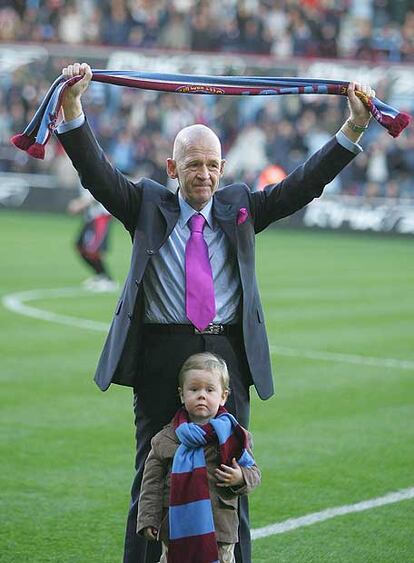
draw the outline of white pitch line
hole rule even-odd
[[[299,528],[308,526],[322,522],[336,517],[368,510],[385,505],[396,503],[414,498],[414,487],[387,494],[384,496],[348,505],[331,508],[296,518],[291,518],[281,522],[254,529],[252,530],[251,535],[254,540],[288,532]]]
[[[382,358],[348,354],[311,350],[307,350],[271,345],[270,348],[271,352],[276,354],[293,357],[300,357],[312,360],[317,360],[364,365],[383,368],[384,367],[401,369],[406,370],[414,370],[414,361],[391,358]]]
[[[109,327],[106,323],[63,315],[26,305],[25,303],[33,300],[66,297],[89,294],[94,295],[86,289],[69,287],[70,288],[41,289],[15,293],[3,296],[2,303],[8,309],[19,314],[42,320],[100,332],[107,332]],[[300,357],[312,360],[344,363],[407,370],[414,370],[414,361],[391,358],[383,358],[310,350],[271,345],[270,349],[272,353],[293,357]]]

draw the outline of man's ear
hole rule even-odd
[[[222,159],[220,165],[220,175],[221,177],[224,173],[224,169],[226,162],[226,160],[224,159]]]
[[[166,162],[166,167],[167,173],[170,178],[175,179],[178,177],[177,173],[177,169],[176,162],[173,158],[168,158]]]
[[[184,404],[184,401],[182,389],[179,387],[178,386],[178,391],[180,398],[182,404]]]

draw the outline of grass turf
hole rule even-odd
[[[278,395],[263,404],[253,392],[251,426],[254,437],[256,458],[263,472],[263,483],[251,497],[251,520],[253,528],[376,497],[414,486],[413,374],[414,358],[413,334],[414,304],[412,293],[414,265],[411,239],[309,232],[293,232],[273,228],[257,238],[257,267],[272,353]],[[104,396],[91,381],[105,333],[29,318],[0,307],[1,337],[1,495],[0,562],[114,563],[121,560],[124,525],[133,470],[134,438],[130,389],[113,386]],[[304,528],[254,541],[253,563],[295,562],[403,562],[414,561],[414,500],[407,501],[333,519]],[[76,219],[59,216],[2,212],[0,218],[1,250],[1,296],[31,289],[76,287],[87,273],[71,248],[78,224]],[[48,299],[44,296],[28,305],[67,316],[109,322],[117,299],[116,294],[81,294],[77,296]],[[115,223],[109,265],[121,282],[128,268],[130,246],[128,235]],[[390,359],[412,363],[391,363]]]

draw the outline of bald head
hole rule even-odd
[[[202,148],[207,148],[216,151],[221,159],[221,144],[219,138],[211,129],[204,125],[200,124],[195,124],[182,129],[176,136],[173,147],[173,160],[180,160],[187,151],[189,147],[196,146]]]
[[[213,131],[204,125],[198,124],[183,128],[177,135],[174,142],[172,158],[167,159],[167,172],[170,178],[177,179],[182,197],[195,209],[199,210],[206,205],[217,189],[222,175],[225,162],[221,157],[221,144],[219,139]]]

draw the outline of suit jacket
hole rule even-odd
[[[174,193],[146,177],[134,184],[110,164],[87,122],[80,127],[59,135],[59,139],[79,174],[82,185],[116,217],[122,222],[131,235],[133,245],[130,269],[100,358],[94,380],[103,391],[113,383],[139,388],[139,360],[141,352],[143,308],[142,282],[148,262],[166,241],[173,229],[179,217],[178,193]],[[255,272],[255,236],[273,222],[293,213],[321,195],[324,187],[356,156],[338,143],[335,136],[304,163],[278,184],[267,186],[263,191],[253,192],[244,184],[233,184],[221,188],[213,195],[213,216],[228,237],[231,246],[237,257],[242,289],[242,320],[243,338],[250,375],[260,397],[267,400],[273,393],[273,383],[268,342]],[[248,211],[247,220],[238,226],[237,219],[242,208]]]
[[[168,542],[169,536],[169,524],[168,513],[172,464],[175,453],[180,444],[172,423],[163,428],[151,441],[151,450],[146,461],[140,495],[137,522],[137,533],[142,532],[144,528],[152,526],[158,529],[161,540]],[[238,496],[247,495],[259,485],[261,477],[260,471],[255,463],[250,467],[241,467],[244,480],[244,485],[238,488],[237,492],[228,487],[217,487],[214,471],[220,464],[220,454],[217,442],[207,444],[204,448],[210,497],[212,508],[217,541],[231,544],[239,542],[238,533],[238,527],[239,521],[237,512],[238,504]],[[253,457],[252,449],[248,448],[249,453]],[[249,442],[251,445],[251,437],[249,433]]]

